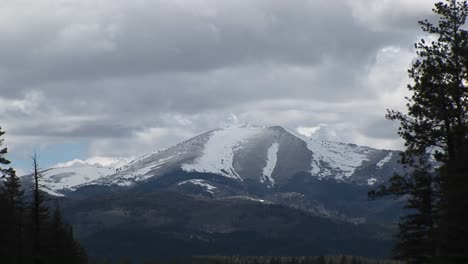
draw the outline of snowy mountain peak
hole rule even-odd
[[[313,139],[323,141],[331,141],[340,142],[344,141],[342,139],[335,130],[326,125],[322,125],[311,127],[307,127],[301,126],[296,129],[297,133],[303,136]]]
[[[364,185],[380,183],[392,175],[397,163],[398,155],[394,155],[392,151],[376,149],[349,144],[323,140],[318,136],[305,136],[293,130],[279,126],[265,127],[246,124],[234,124],[227,127],[209,131],[187,140],[167,149],[144,155],[116,169],[77,160],[70,162],[44,172],[47,183],[51,190],[58,192],[65,189],[72,190],[84,185],[112,185],[130,187],[154,178],[155,179],[178,171],[186,173],[208,173],[243,184],[254,182],[269,188],[287,183],[296,175],[306,173],[319,179],[329,178],[334,180],[354,182]]]

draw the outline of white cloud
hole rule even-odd
[[[309,137],[310,137],[316,132],[320,129],[320,126],[314,127],[307,127],[299,126],[301,127],[297,127],[296,130],[299,134]]]
[[[126,164],[136,157],[109,157],[99,156],[95,156],[89,158],[85,160],[78,159],[74,159],[70,161],[56,164],[51,167],[68,167],[77,164],[83,164],[96,165],[106,167],[118,168]]]

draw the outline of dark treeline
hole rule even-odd
[[[0,173],[1,178],[0,183],[0,263],[10,264],[68,263],[72,264],[87,263],[87,258],[85,253],[78,243],[74,239],[71,227],[63,222],[59,206],[57,201],[54,209],[52,210],[45,206],[45,199],[41,189],[37,155],[33,156],[34,182],[34,187],[29,194],[22,190],[20,181],[13,168],[2,168],[11,163],[4,157],[8,150],[1,147],[0,154]],[[0,137],[5,133],[0,128]],[[3,139],[0,139],[0,148],[3,143]]]
[[[404,196],[408,198],[406,206],[407,214],[402,217],[399,226],[398,243],[394,250],[395,258],[403,260],[408,264],[437,263],[445,264],[458,263],[468,263],[468,200],[467,196],[468,192],[468,32],[465,25],[468,14],[468,1],[447,0],[435,4],[433,11],[439,19],[437,25],[425,20],[419,22],[425,35],[431,35],[435,38],[430,41],[422,40],[415,44],[418,57],[408,71],[410,77],[413,81],[408,87],[412,94],[407,103],[407,113],[396,111],[388,111],[387,119],[400,121],[399,135],[404,139],[406,148],[400,161],[413,171],[407,175],[395,175],[388,184],[370,193],[371,198],[386,195]]]
[[[371,260],[366,258],[353,256],[330,256],[308,257],[279,257],[257,256],[252,256],[248,257],[244,256],[214,256],[212,257],[196,257],[181,259],[168,259],[156,261],[148,261],[143,263],[148,264],[403,264],[402,262],[385,260]],[[91,261],[92,264],[108,264],[112,263],[125,264],[131,264],[132,262],[126,259],[123,259],[117,262],[104,261]]]

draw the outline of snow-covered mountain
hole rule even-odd
[[[185,231],[190,229],[197,234],[228,234],[242,230],[257,230],[267,226],[269,231],[282,229],[282,223],[289,227],[303,217],[317,219],[311,226],[320,230],[325,223],[343,223],[357,225],[368,223],[391,223],[397,220],[401,209],[401,202],[390,199],[370,202],[366,195],[372,186],[384,182],[396,172],[404,169],[398,163],[399,151],[383,150],[326,140],[315,134],[305,136],[280,126],[266,127],[247,125],[238,125],[206,132],[167,149],[144,155],[116,169],[86,162],[74,162],[43,171],[45,188],[53,196],[63,196],[65,212],[80,234],[92,234],[100,238],[114,238],[114,232],[126,231],[126,226],[148,226],[149,233],[159,230],[166,223],[171,223]],[[114,230],[107,235],[99,232],[108,228]],[[293,232],[303,233],[302,227]],[[278,214],[284,219],[279,221]]]
[[[254,182],[272,188],[286,184],[293,177],[299,173],[307,173],[312,177],[320,179],[332,179],[337,181],[350,182],[360,185],[372,185],[386,181],[395,171],[401,169],[397,161],[399,156],[397,151],[383,150],[343,143],[323,140],[321,136],[312,135],[309,137],[299,134],[292,130],[277,126],[265,127],[247,125],[236,125],[222,129],[218,129],[207,132],[164,150],[142,156],[117,169],[77,162],[69,166],[54,168],[44,171],[45,185],[52,191],[60,194],[64,191],[73,191],[78,187],[90,185],[98,185],[131,187],[148,180],[157,178],[178,171],[205,173],[214,175],[241,183]]]
[[[153,177],[158,177],[176,169],[181,169],[188,172],[210,173],[242,182],[248,179],[262,183],[271,187],[285,182],[299,172],[309,172],[311,177],[328,178],[344,181],[353,181],[359,184],[373,184],[385,181],[398,166],[397,161],[399,156],[397,151],[381,150],[349,144],[321,140],[315,136],[307,137],[290,130],[278,126],[268,127],[241,125],[210,131],[195,137],[166,150],[146,155],[118,169],[116,174],[100,179],[94,182],[100,184],[114,184],[124,186],[128,186]]]

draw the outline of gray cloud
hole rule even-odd
[[[312,66],[321,64],[325,60],[361,66],[376,50],[390,41],[400,39],[401,35],[390,32],[377,32],[357,21],[349,11],[352,7],[346,1],[320,2],[303,0],[292,2],[276,1],[246,1],[195,1],[191,3],[148,1],[144,4],[125,1],[104,1],[100,4],[85,1],[81,4],[77,1],[70,1],[70,6],[47,4],[42,0],[28,8],[29,12],[21,12],[13,2],[12,15],[19,15],[19,19],[27,17],[31,24],[15,26],[0,37],[4,72],[3,82],[7,85],[30,86],[35,84],[62,81],[84,81],[163,72],[199,72],[237,65],[273,63]],[[57,12],[42,12],[44,7],[52,8]]]
[[[61,139],[85,138],[89,141],[91,155],[137,154],[148,150],[149,145],[166,146],[197,133],[225,124],[231,112],[246,122],[292,126],[311,126],[326,123],[347,134],[347,141],[389,146],[389,140],[397,140],[380,123],[387,107],[401,107],[407,68],[413,56],[412,45],[420,33],[416,21],[430,15],[431,4],[425,0],[411,1],[352,1],[348,0],[328,1],[301,0],[297,1],[268,0],[252,1],[245,0],[227,1],[203,0],[141,1],[109,0],[21,1],[5,3],[0,11],[0,116],[12,135],[14,144],[30,144],[39,138],[44,142]],[[116,148],[112,142],[134,147]]]

